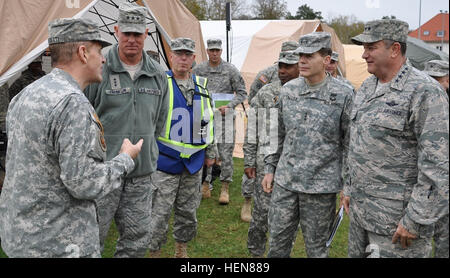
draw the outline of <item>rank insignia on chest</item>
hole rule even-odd
[[[121,88],[119,75],[111,75],[110,77],[111,89],[113,90],[117,90]]]
[[[336,100],[337,94],[333,93],[330,95],[330,101],[335,102]]]

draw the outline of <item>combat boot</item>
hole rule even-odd
[[[179,242],[175,242],[175,258],[189,258],[187,254],[187,243]]]
[[[206,181],[204,181],[202,185],[202,195],[203,199],[206,199],[211,197],[211,192],[209,183]]]
[[[229,187],[229,182],[222,182],[222,186],[220,195],[219,199],[219,203],[223,205],[227,205],[229,202],[229,191],[228,193]]]
[[[246,197],[243,205],[241,211],[241,220],[245,222],[250,222],[252,217],[251,216],[251,199],[250,197]]]
[[[149,258],[160,258],[161,256],[161,250],[157,250],[155,251],[150,251],[148,257]]]

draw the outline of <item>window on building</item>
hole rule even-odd
[[[442,50],[442,46],[436,46],[436,49],[440,50],[441,52]]]
[[[431,33],[429,31],[425,31],[424,30],[423,35],[427,36]]]
[[[437,32],[437,37],[444,37],[444,35],[445,31],[441,30]]]

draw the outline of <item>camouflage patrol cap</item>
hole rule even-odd
[[[433,77],[441,77],[449,75],[449,63],[448,61],[438,60],[431,60],[425,64],[425,67],[424,72]]]
[[[289,65],[296,64],[299,62],[299,54],[294,52],[295,51],[283,51],[281,52],[280,53],[278,63],[291,64]]]
[[[400,20],[394,19],[384,19],[380,20],[369,21],[365,24],[364,31],[361,35],[356,36],[351,39],[354,44],[361,45],[364,43],[371,43],[379,41],[386,39],[398,42],[406,43],[409,30],[409,25],[405,22]]]
[[[119,8],[119,12],[118,25],[121,32],[145,33],[146,27],[146,8],[135,4],[127,3],[123,3]]]
[[[191,52],[195,52],[195,43],[192,39],[188,38],[180,38],[182,37],[172,40],[170,46],[172,51],[183,50],[189,51]]]
[[[338,53],[333,51],[331,56],[331,60],[338,62],[339,60],[339,54]]]
[[[207,49],[217,49],[221,50],[222,48],[222,41],[219,39],[208,39],[207,42]]]
[[[100,43],[103,47],[107,46],[111,44],[102,38],[98,27],[93,21],[86,19],[82,19],[62,18],[51,21],[48,26],[48,35],[49,33],[48,41],[49,45],[61,43],[77,42],[88,41],[96,41]]]
[[[287,41],[282,43],[281,52],[289,51],[293,51],[297,49],[299,47],[299,43],[295,41]]]
[[[307,34],[299,38],[299,46],[295,52],[298,53],[311,54],[316,52],[323,48],[331,48],[331,37],[330,33],[324,32],[312,32],[314,33]]]

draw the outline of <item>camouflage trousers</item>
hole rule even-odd
[[[244,173],[242,177],[241,189],[242,195],[245,198],[251,198],[254,192],[255,186],[257,186],[256,180],[255,178],[251,179],[248,179],[248,178],[245,173]]]
[[[400,240],[395,244],[392,243],[392,239],[393,235],[382,235],[366,230],[357,223],[352,216],[351,208],[350,206],[349,220],[350,218],[348,241],[348,257],[353,258],[362,258],[366,257],[371,258],[426,258],[430,257],[432,248],[431,242],[431,238],[419,238],[411,241],[411,245],[405,249],[401,248]]]
[[[304,240],[307,257],[312,258],[323,258],[328,257],[329,249],[325,246],[330,233],[336,210],[336,193],[324,194],[311,194],[296,192],[285,189],[278,184],[274,184],[269,211],[269,228],[270,232],[268,257],[289,257],[293,247],[298,229],[299,223],[301,228]]]
[[[214,121],[215,129],[215,138],[217,143],[217,147],[219,158],[221,161],[221,166],[220,181],[232,183],[233,171],[233,153],[235,145],[235,137],[236,133],[235,128],[235,120],[234,109],[229,109],[229,110],[224,117],[215,117]]]
[[[169,222],[172,212],[172,208],[174,211],[173,236],[176,242],[189,242],[196,236],[197,230],[197,220],[196,213],[201,201],[202,196],[201,191],[201,184],[202,170],[192,175],[186,170],[181,174],[170,174],[159,171],[155,172],[152,177],[154,182],[155,190],[153,198],[151,228],[151,234],[150,250],[155,251],[160,250],[162,245],[166,243]]]
[[[233,171],[233,159],[234,143],[218,143],[217,146],[219,154],[219,157],[221,161],[221,166],[220,181],[224,181],[227,182],[232,183]]]
[[[438,220],[438,221],[435,225],[435,229],[433,238],[435,243],[435,258],[449,258],[449,214],[447,214]]]
[[[1,191],[3,184],[5,176],[5,170],[4,172],[5,164],[5,157],[0,155],[0,193],[1,195]]]
[[[97,201],[97,210],[99,222],[101,251],[103,250],[105,241],[112,221],[114,218],[119,234],[119,238],[116,246],[116,250],[114,257],[120,258],[127,257],[144,257],[146,253],[150,240],[150,217],[153,186],[150,174],[142,177],[125,179],[122,186],[101,199]]]
[[[257,176],[254,189],[253,197],[254,203],[252,214],[252,218],[249,226],[248,235],[247,247],[250,253],[254,256],[260,257],[264,255],[266,249],[268,226],[268,214],[270,205],[271,197],[271,193],[266,193],[263,189],[261,184],[264,176],[264,171],[257,171]]]

